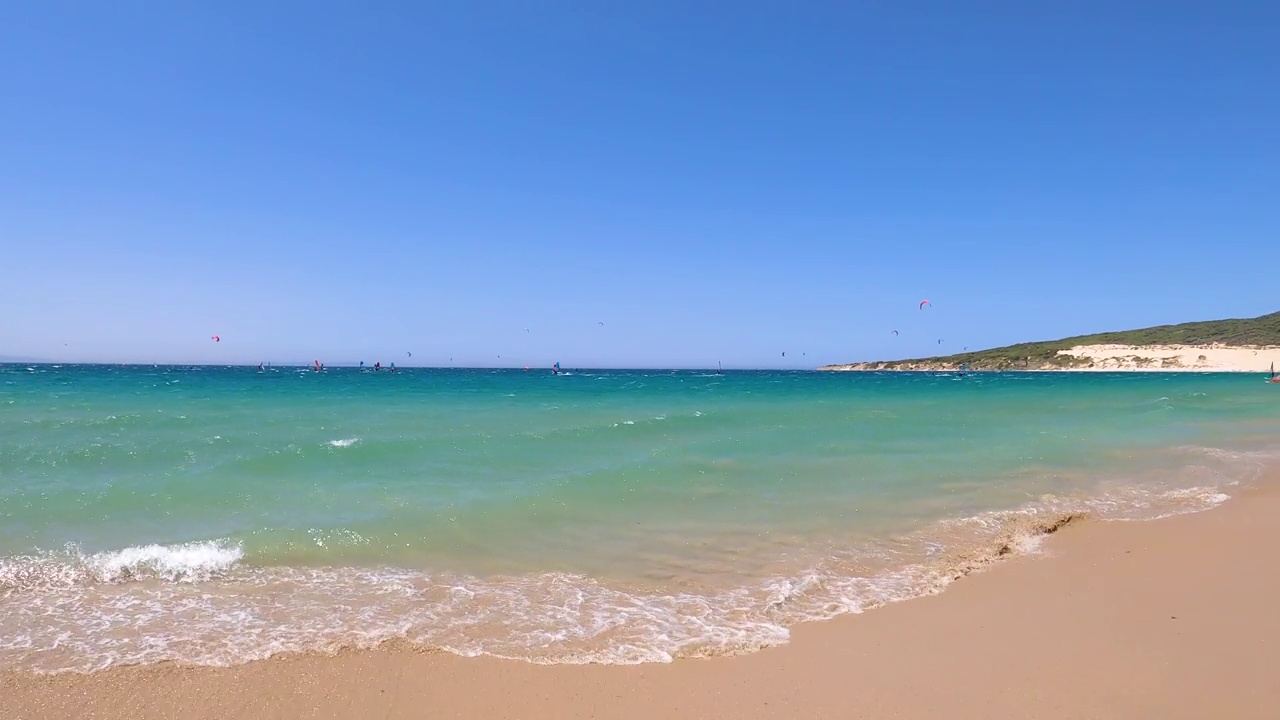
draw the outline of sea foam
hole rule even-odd
[[[112,584],[151,579],[173,582],[196,582],[208,580],[230,569],[244,557],[244,550],[240,544],[229,540],[211,540],[168,545],[153,544],[127,547],[119,550],[84,553],[76,545],[69,545],[60,551],[0,558],[0,593],[94,584]]]
[[[118,551],[95,553],[84,558],[84,565],[91,570],[93,577],[100,582],[112,583],[144,578],[155,578],[173,582],[181,581],[190,582],[205,580],[231,567],[243,558],[244,552],[240,545],[229,541],[220,540],[184,543],[176,545],[150,545],[130,547]]]

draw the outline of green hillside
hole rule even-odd
[[[912,367],[953,367],[964,364],[975,370],[986,369],[994,370],[1052,366],[1068,367],[1080,361],[1074,358],[1058,355],[1058,351],[1077,346],[1107,344],[1142,346],[1155,345],[1203,345],[1218,344],[1230,346],[1280,346],[1280,312],[1253,318],[1194,322],[1072,337],[1053,341],[1023,343],[1004,347],[946,356],[860,364],[885,369]]]

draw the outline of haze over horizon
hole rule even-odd
[[[662,2],[632,9],[519,4],[354,7],[286,2],[260,7],[236,2],[215,7],[27,5],[10,8],[0,38],[0,89],[13,109],[0,117],[0,264],[5,290],[0,356],[66,362],[255,364],[264,361],[530,367],[791,367],[920,356],[1185,321],[1258,316],[1274,310],[1275,189],[1280,176],[1280,98],[1270,89],[1280,72],[1280,6],[1080,3],[1048,8],[1001,3],[980,8],[803,7],[761,2],[734,9]]]

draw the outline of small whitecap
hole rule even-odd
[[[116,551],[98,553],[85,557],[83,561],[100,582],[115,582],[142,577],[156,577],[171,581],[195,581],[207,579],[214,574],[228,569],[242,558],[244,553],[239,544],[224,540],[194,542],[167,546],[157,545],[135,546]]]

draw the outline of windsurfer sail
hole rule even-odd
[[[553,366],[552,371],[553,369],[553,374],[558,374],[562,373],[560,363],[557,361]]]

